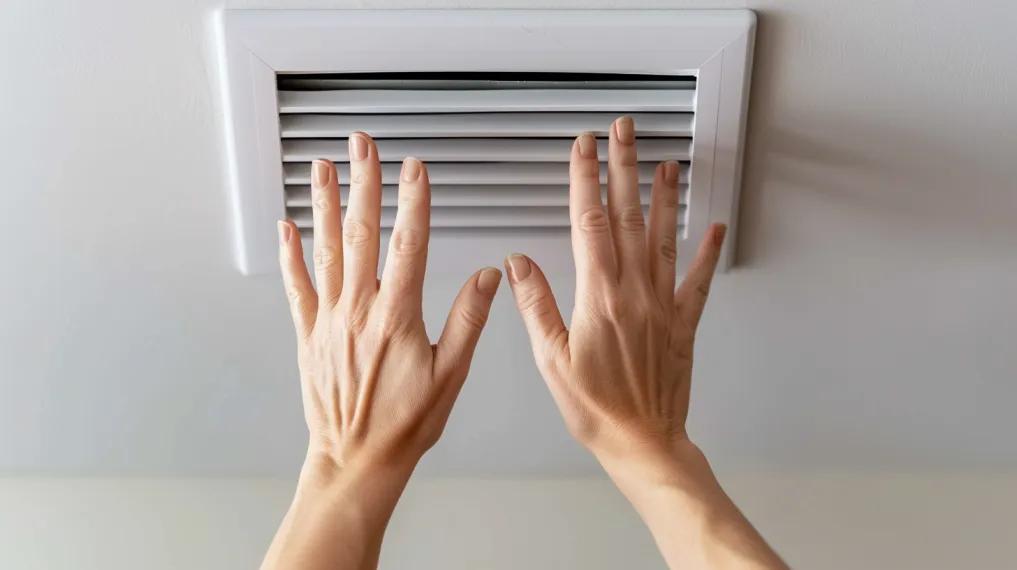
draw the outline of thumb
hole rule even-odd
[[[476,346],[487,319],[493,300],[501,279],[501,272],[497,269],[489,267],[479,271],[469,278],[458,294],[455,300],[435,349],[435,372],[442,377],[453,376],[458,369],[463,371],[460,380],[464,380]]]
[[[512,254],[504,261],[517,305],[528,333],[535,358],[541,365],[553,358],[562,350],[567,331],[550,287],[543,273],[537,264],[525,255],[519,254]]]
[[[693,329],[697,327],[704,310],[713,278],[718,264],[726,231],[726,226],[722,224],[712,224],[700,245],[696,257],[691,265],[685,278],[677,290],[674,297],[679,316]]]

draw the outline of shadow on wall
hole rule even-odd
[[[771,9],[759,15],[739,223],[738,266],[760,265],[768,253],[766,236],[782,231],[773,215],[779,209],[777,205],[788,192],[807,192],[821,197],[842,215],[865,216],[868,225],[880,223],[921,233],[932,232],[961,240],[983,240],[990,236],[1006,236],[1017,242],[1014,220],[1017,215],[1017,160],[1006,160],[1004,149],[1017,147],[1017,131],[1005,128],[1005,121],[993,122],[991,110],[971,108],[976,85],[930,94],[924,101],[911,97],[922,85],[898,85],[900,91],[876,90],[887,82],[877,61],[853,69],[871,76],[852,76],[839,70],[817,69],[817,61],[808,61],[810,49],[803,30],[797,30],[792,12]],[[809,89],[801,95],[794,89]]]

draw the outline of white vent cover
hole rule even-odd
[[[710,222],[733,223],[736,215],[741,147],[754,22],[750,11],[225,11],[221,27],[232,174],[240,269],[248,274],[274,270],[276,259],[274,220],[291,216],[299,226],[310,226],[310,160],[321,157],[348,163],[346,139],[352,131],[363,130],[376,138],[383,167],[383,228],[392,225],[400,161],[410,154],[427,162],[432,186],[432,227],[472,228],[568,227],[567,163],[573,137],[590,130],[600,138],[600,158],[606,159],[606,135],[612,120],[623,113],[635,117],[644,205],[657,161],[672,159],[682,161],[682,221],[679,239],[692,248]]]
[[[607,160],[607,130],[616,116],[625,112],[635,117],[644,204],[648,204],[650,186],[657,161],[672,159],[686,162],[690,159],[695,78],[650,78],[624,75],[594,76],[583,74],[406,74],[313,75],[279,75],[280,126],[287,215],[301,227],[311,226],[310,191],[311,160],[322,157],[341,163],[349,162],[347,138],[353,130],[365,130],[375,138],[382,163],[383,193],[382,227],[391,227],[394,220],[400,163],[407,155],[426,160],[432,185],[432,227],[568,227],[568,162],[574,136],[586,130],[598,134],[600,159]]]

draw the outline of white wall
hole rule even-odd
[[[0,481],[0,567],[22,570],[242,570],[256,567],[290,498],[292,482],[275,479],[120,479],[6,480]],[[905,570],[1012,569],[1013,512],[1017,507],[1017,478],[946,475],[755,474],[724,478],[727,486],[744,509],[793,567],[830,570],[883,569]],[[665,568],[648,533],[623,499],[606,480],[495,480],[433,479],[413,481],[397,510],[383,548],[382,570],[429,569],[462,570],[561,570],[645,570]]]
[[[641,2],[553,0],[366,2],[322,0],[299,7],[753,7],[760,13],[736,269],[718,280],[700,338],[691,431],[730,480],[736,495],[791,561],[805,568],[1007,568],[1017,468],[1017,350],[1017,106],[1013,35],[1017,5],[1007,1],[665,0]],[[9,568],[135,568],[147,552],[151,568],[248,568],[259,557],[290,492],[286,483],[206,477],[292,476],[304,443],[289,321],[276,277],[243,278],[233,269],[207,20],[217,0],[6,0],[0,10],[0,245],[0,474],[70,478],[0,483],[0,566]],[[562,566],[601,568],[657,564],[646,534],[604,483],[462,480],[418,484],[403,506],[385,556],[390,568],[547,568]],[[421,473],[467,477],[582,476],[596,468],[566,435],[529,358],[525,338],[508,296],[502,294],[445,438],[427,457]],[[567,311],[571,294],[568,244],[560,235],[433,239],[425,316],[435,327],[463,275],[514,250],[530,251],[544,264]],[[234,7],[285,7],[283,0],[239,0]],[[789,473],[785,478],[752,478],[759,470]],[[122,476],[200,478],[183,480],[126,479]]]
[[[719,279],[700,338],[691,430],[717,462],[748,469],[1017,468],[1015,433],[1017,302],[1017,113],[1012,36],[1017,7],[1008,2],[981,1],[977,10],[958,2],[801,0],[793,1],[645,2],[642,6],[751,6],[760,13],[738,248],[739,266]],[[7,1],[0,22],[0,105],[4,265],[0,271],[0,473],[288,476],[299,460],[304,439],[287,311],[276,276],[244,279],[233,266],[207,20],[218,4],[210,1]],[[595,467],[567,437],[530,359],[526,338],[507,293],[500,297],[446,438],[421,469],[434,475],[591,474]],[[434,236],[425,313],[435,331],[462,278],[514,250],[528,251],[545,264],[566,311],[571,303],[571,260],[565,235]],[[469,2],[473,6],[545,6],[545,2]],[[406,6],[454,6],[462,2],[435,0],[397,3]],[[618,6],[622,3],[559,1],[554,6]],[[286,6],[278,1],[237,1],[232,6]],[[370,4],[334,1],[315,5],[355,7]]]
[[[1012,35],[1017,5],[985,1],[977,11],[956,2],[796,2],[698,2],[695,6],[755,6],[760,17],[738,247],[739,267],[719,279],[700,338],[691,428],[717,462],[748,468],[1017,468],[1016,383],[1017,273],[1017,113]],[[0,65],[6,77],[0,93],[0,151],[5,183],[0,241],[6,245],[0,292],[5,307],[0,333],[0,470],[25,473],[286,475],[293,472],[303,440],[290,325],[277,277],[243,278],[233,268],[207,21],[214,2],[29,1],[6,2],[0,25]],[[502,294],[447,436],[422,469],[430,474],[590,474],[594,466],[568,439],[535,369],[509,295]],[[434,237],[426,305],[427,322],[436,330],[462,278],[514,250],[528,251],[545,264],[566,310],[571,296],[571,261],[565,235]],[[234,2],[233,6],[285,6],[283,2]],[[435,1],[402,5],[448,6],[459,3]],[[653,2],[677,8],[692,2]]]

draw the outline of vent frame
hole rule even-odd
[[[275,220],[285,217],[277,74],[364,73],[420,71],[443,72],[560,72],[694,76],[696,80],[692,164],[686,233],[679,248],[692,252],[709,223],[726,222],[731,239],[735,236],[748,91],[756,17],[751,10],[630,10],[594,11],[540,10],[223,10],[217,28],[237,268],[246,275],[276,271]],[[729,267],[735,239],[726,240],[720,267]],[[679,259],[679,273],[685,273],[690,255]]]

